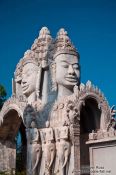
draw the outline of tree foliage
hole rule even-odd
[[[0,110],[2,107],[4,102],[5,102],[7,94],[5,89],[3,85],[1,83],[0,86]]]

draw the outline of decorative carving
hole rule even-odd
[[[31,128],[32,121],[34,121],[36,124],[37,125],[36,113],[35,112],[32,106],[28,104],[25,109],[23,115],[24,123],[26,127],[27,128]]]
[[[116,114],[115,106],[114,104],[111,108],[110,112],[111,116],[111,117],[115,118]]]
[[[15,73],[15,81],[21,84],[23,93],[26,97],[29,104],[33,103],[37,99],[43,98],[43,102],[47,101],[47,92],[46,92],[40,88],[45,85],[48,81],[47,79],[49,75],[48,70],[49,69],[48,65],[48,56],[49,58],[49,60],[52,58],[47,55],[51,55],[49,53],[52,52],[52,38],[51,38],[49,30],[45,27],[43,27],[40,32],[39,35],[39,37],[35,40],[33,46],[32,44],[31,50],[27,50],[25,53],[23,58],[22,58],[17,66]],[[46,73],[43,73],[43,69],[46,72]],[[45,94],[44,97],[40,97],[44,94]],[[42,80],[42,77],[44,76],[44,80]],[[50,79],[49,77],[49,81],[50,83]],[[43,84],[43,85],[40,84],[44,83]],[[48,85],[51,86],[51,85],[52,84]],[[45,75],[43,74],[47,74]],[[44,88],[45,90],[45,87]],[[49,88],[50,90],[50,87]]]
[[[61,29],[58,33],[57,38],[55,44],[55,49],[54,60],[55,64],[54,69],[56,69],[54,72],[56,73],[55,78],[57,84],[58,92],[58,99],[63,96],[67,96],[72,94],[73,93],[73,89],[74,85],[79,85],[80,81],[80,74],[79,57],[78,52],[76,52],[76,50],[72,44],[68,36],[67,37],[67,32],[63,29]],[[60,70],[60,75],[59,73]]]
[[[89,81],[85,84],[87,85],[85,85],[81,83],[80,85],[80,89],[78,93],[78,97],[77,101],[78,107],[79,112],[83,103],[84,105],[84,101],[88,98],[92,98],[95,99],[98,104],[98,108],[101,109],[101,115],[100,128],[104,130],[106,129],[108,124],[110,120],[110,108],[108,103],[102,92]]]
[[[67,105],[67,116],[69,120],[69,124],[74,124],[78,126],[79,126],[80,116],[80,114],[74,102],[73,101],[69,101]]]
[[[54,62],[53,61],[50,65],[51,81],[52,83],[51,89],[52,91],[56,91],[57,89],[56,76],[56,63]]]
[[[42,146],[44,161],[45,167],[44,165],[45,169],[44,174],[47,175],[51,175],[51,169],[55,155],[55,148],[54,137],[52,128],[44,128],[46,129],[42,129],[41,132]]]
[[[93,129],[92,133],[89,134],[89,140],[93,140],[97,139],[95,131]]]
[[[56,166],[57,166],[55,170],[55,173],[58,173],[60,175],[66,175],[68,172],[68,161],[71,150],[71,145],[69,139],[69,128],[65,126],[64,127],[60,127],[55,129],[56,146],[57,152],[57,158],[56,162],[57,162]]]
[[[1,111],[0,112],[0,125],[3,123],[4,117],[8,112],[9,111],[12,109],[16,110],[18,113],[19,117],[22,117],[23,120],[23,112],[26,105],[26,102],[22,100],[24,100],[25,99],[20,99],[20,102],[19,99],[15,98],[16,97],[12,97],[8,99],[4,104]]]
[[[47,27],[43,27],[40,31],[39,36],[34,42],[31,48],[31,50],[32,50],[36,53],[38,53],[38,57],[39,59],[43,59],[43,61],[45,57],[46,59],[47,53],[49,50],[49,46],[52,41],[52,39],[50,33],[50,32]]]
[[[62,52],[62,50],[64,54],[64,50],[67,52],[69,52],[69,54],[72,53],[79,56],[78,53],[73,45],[70,40],[68,36],[67,31],[65,31],[62,27],[57,34],[57,36],[55,44],[55,57],[60,53],[58,52]]]
[[[38,142],[40,142],[39,133],[37,128],[33,128],[37,125],[33,122],[31,126],[33,127],[31,128],[26,129],[27,137],[27,143],[28,141],[27,150],[27,174],[30,175],[37,175],[39,170],[39,164],[41,156],[42,151],[41,144]]]
[[[116,120],[115,116],[116,114],[116,110],[114,109],[115,107],[115,105],[113,105],[110,110],[110,120],[107,127],[107,131],[114,130],[116,130]]]
[[[107,139],[112,137],[116,137],[116,130],[112,127],[110,128],[108,129],[110,130],[105,130],[91,131],[93,132],[89,134],[89,141],[94,140]]]
[[[31,50],[27,50],[24,54],[24,56],[22,60],[22,66],[23,66],[29,63],[32,63],[38,66],[39,64],[38,59],[36,57],[35,52],[34,52]]]
[[[21,58],[18,64],[17,63],[16,69],[14,73],[15,79],[16,82],[20,82],[21,81],[22,73],[22,60]]]
[[[36,82],[38,77],[37,77],[39,69],[38,67],[38,63],[36,57],[35,58],[35,53],[31,51],[27,51],[26,53],[25,51],[24,57],[22,61],[22,67],[23,65],[22,72],[22,76],[21,85],[23,93],[28,99],[29,104],[30,103],[36,100]]]
[[[76,97],[75,99],[73,95],[70,96],[68,96],[61,99],[60,100],[59,102],[55,102],[55,104],[53,105],[50,117],[50,126],[54,127],[61,126],[67,126],[71,124],[72,122],[76,122],[76,124],[79,123],[79,115],[78,110],[76,104]]]
[[[17,65],[14,75],[15,75],[15,80],[16,82],[20,82],[22,78],[22,70],[25,64],[32,63],[38,66],[39,64],[39,63],[34,52],[30,50],[28,50],[24,53],[24,57],[21,59],[20,60],[20,61]]]

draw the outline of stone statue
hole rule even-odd
[[[67,166],[69,157],[71,150],[71,145],[69,141],[69,132],[68,127],[65,126],[63,127],[56,128],[55,133],[56,141],[57,157],[57,161],[55,173],[59,175],[66,175],[68,172],[68,168]]]
[[[39,163],[41,156],[42,149],[41,147],[39,133],[35,122],[33,121],[32,120],[30,128],[26,129],[27,137],[27,144],[28,142],[27,149],[27,175],[38,175],[39,171]]]
[[[43,152],[43,157],[44,161],[43,159],[44,165],[44,171],[42,170],[41,174],[44,175],[51,175],[52,171],[51,170],[53,169],[51,169],[55,155],[55,151],[56,149],[54,141],[54,137],[53,130],[52,128],[46,128],[42,130],[41,132],[42,144],[43,142],[42,146]]]
[[[79,57],[78,53],[77,53],[69,39],[67,35],[67,33],[64,29],[60,29],[60,30],[58,33],[58,34],[55,46],[55,51],[54,58],[56,66],[56,81],[58,94],[57,99],[59,100],[61,97],[70,95],[73,93],[73,89],[75,85],[79,86],[80,80],[80,72]]]
[[[37,57],[39,62],[40,62],[39,71],[40,79],[38,79],[36,89],[37,87],[37,94],[38,98],[40,98],[41,99],[43,104],[46,104],[48,102],[48,98],[50,91],[51,86],[50,79],[49,63],[51,60],[51,55],[50,57],[51,52],[49,51],[50,49],[51,44],[52,46],[51,42],[52,44],[52,38],[50,34],[50,32],[47,27],[43,27],[40,31],[39,33],[39,37],[35,40],[31,48],[32,51],[34,51]]]
[[[40,86],[39,82],[41,81],[41,71],[40,60],[38,60],[37,56],[34,51],[30,50],[28,50],[24,53],[24,57],[22,58],[17,66],[15,73],[16,90],[16,95],[19,99],[19,94],[20,96],[22,95],[24,96],[28,104],[31,104],[39,99],[38,94],[39,89],[40,91]]]
[[[38,36],[35,40],[30,49],[25,52],[23,57],[19,62],[16,68],[13,81],[13,93],[11,98],[6,101],[0,113],[0,126],[6,120],[5,126],[0,131],[0,138],[8,138],[12,136],[12,141],[14,138],[18,128],[20,128],[21,121],[23,122],[26,128],[25,130],[27,135],[27,175],[76,175],[80,175],[80,123],[81,109],[87,105],[87,108],[93,109],[98,107],[100,109],[95,109],[94,117],[98,127],[99,131],[92,134],[86,133],[91,141],[105,137],[103,135],[114,136],[116,132],[111,129],[116,129],[116,121],[110,116],[114,117],[116,112],[112,106],[111,110],[105,98],[99,89],[95,87],[89,80],[85,86],[82,82],[80,85],[80,69],[79,54],[73,45],[67,33],[64,29],[60,29],[55,40],[52,38],[47,27],[43,27],[40,31]],[[8,116],[13,113],[13,118],[17,118],[13,126],[15,129],[14,133],[10,131],[11,126]],[[89,113],[85,110],[82,114],[82,117],[89,118]],[[9,129],[5,128],[7,123],[9,123]],[[6,130],[11,132],[5,135]],[[91,100],[95,101],[95,104],[92,104]],[[113,119],[110,123],[109,119]],[[111,132],[107,132],[110,128]],[[88,98],[91,101],[87,102]],[[86,121],[84,125],[87,125]]]
[[[32,121],[34,121],[36,124],[37,126],[37,121],[36,114],[33,107],[29,104],[28,104],[25,109],[23,115],[24,123],[26,127],[26,128],[30,128],[31,126]]]
[[[53,65],[54,63],[55,75],[54,79],[55,79],[54,83],[56,87],[57,91],[57,99],[52,108],[50,122],[51,126],[66,125],[68,125],[67,112],[67,104],[71,97],[73,99],[74,97],[70,96],[74,94],[74,87],[76,86],[78,87],[80,83],[80,74],[79,55],[78,53],[72,44],[68,36],[67,37],[67,33],[64,29],[60,29],[57,36],[55,44],[54,54],[53,56],[54,60]]]
[[[52,38],[51,38],[49,30],[45,27],[43,27],[40,32],[39,35],[39,36],[34,42],[31,48],[31,50],[27,50],[24,55],[24,56],[20,61],[17,66],[15,73],[15,78],[16,84],[20,85],[22,88],[22,92],[25,96],[29,104],[34,104],[32,103],[36,101],[39,100],[44,104],[47,103],[48,95],[48,91],[50,87],[48,87],[48,82],[50,82],[48,72],[48,59],[47,57],[49,45],[51,42]]]

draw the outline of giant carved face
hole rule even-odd
[[[31,63],[27,63],[29,64],[24,65],[22,73],[22,81],[21,83],[23,94],[27,96],[27,97],[31,95],[31,93],[33,93],[36,89],[36,81],[38,68],[35,64]]]
[[[67,88],[71,89],[75,86],[73,85],[78,85],[79,83],[80,75],[80,71],[79,64],[77,56],[73,55],[65,54],[61,54],[56,57],[56,80],[57,84],[61,85]]]

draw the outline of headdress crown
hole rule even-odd
[[[67,53],[78,56],[79,58],[79,55],[76,49],[72,43],[69,37],[68,36],[67,31],[64,30],[66,29],[61,28],[57,34],[57,36],[55,42],[55,51],[54,58],[58,55],[62,53],[65,53],[63,54]]]

